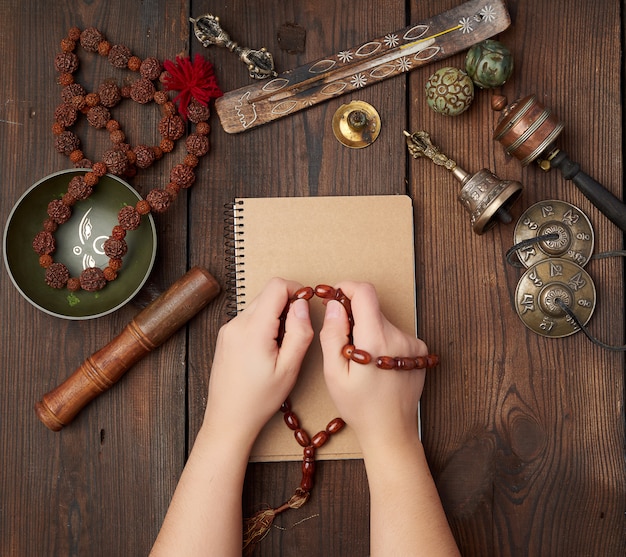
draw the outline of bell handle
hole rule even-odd
[[[579,165],[569,159],[567,154],[560,150],[550,161],[550,167],[559,168],[563,176],[566,180],[571,180],[578,188],[603,214],[624,232],[626,232],[626,205],[598,182],[580,169]]]

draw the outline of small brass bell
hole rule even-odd
[[[444,155],[432,142],[428,133],[424,131],[419,131],[411,134],[404,130],[408,150],[414,158],[424,157],[429,158],[432,162],[449,170],[453,175],[463,186],[458,195],[458,200],[469,213],[473,231],[477,234],[482,234],[494,226],[498,220],[506,225],[512,221],[509,210],[522,192],[522,184],[516,181],[502,180],[487,169],[483,169],[472,175],[457,166],[456,162]]]
[[[494,132],[494,139],[504,146],[507,153],[520,160],[524,167],[535,160],[545,172],[553,168],[559,168],[564,178],[572,181],[585,196],[606,216],[623,231],[626,232],[626,205],[595,180],[581,170],[579,165],[569,159],[567,154],[556,147],[555,142],[565,126],[550,110],[538,102],[534,94],[516,101],[506,108]]]
[[[363,101],[353,101],[339,107],[333,116],[332,125],[333,132],[338,141],[344,145],[351,148],[362,148],[372,144],[377,138],[380,132],[381,124],[380,117],[377,111],[370,105]]]

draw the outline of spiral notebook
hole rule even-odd
[[[243,310],[272,277],[276,276],[297,281],[304,285],[335,284],[343,280],[367,281],[375,284],[383,312],[396,326],[412,334],[416,333],[416,309],[413,210],[411,198],[403,195],[355,196],[280,198],[238,198],[233,205],[232,252],[237,312]],[[331,400],[324,381],[319,334],[324,310],[320,299],[313,298],[310,302],[312,320],[316,335],[306,356],[296,385],[290,397],[293,410],[298,415],[301,425],[311,436],[323,429],[338,413]],[[302,460],[302,450],[283,421],[282,414],[278,411],[261,433],[251,453],[251,461]],[[315,453],[318,459],[349,459],[361,457],[360,448],[352,431],[347,426]]]

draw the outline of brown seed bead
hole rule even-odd
[[[121,226],[119,225],[115,225],[112,230],[111,237],[117,240],[121,240],[124,239],[127,233],[125,229]]]
[[[63,131],[62,133],[55,137],[55,147],[58,152],[67,156],[71,155],[71,152],[79,148],[80,144],[80,140],[73,132],[69,131]]]
[[[119,148],[114,148],[106,151],[103,155],[102,160],[106,165],[109,172],[116,175],[121,176],[127,169],[129,163],[125,151]]]
[[[74,41],[78,41],[80,38],[81,34],[81,30],[77,26],[73,26],[69,29],[68,34],[68,38]]]
[[[355,346],[351,344],[346,344],[342,349],[342,354],[346,359],[350,359],[355,349]]]
[[[122,259],[118,259],[112,258],[113,259],[109,259],[109,263],[108,266],[112,269],[116,271],[117,271],[121,269],[123,265],[123,261]]]
[[[154,153],[155,157],[156,160],[160,160],[163,156],[164,153],[160,146],[152,146],[152,149]]]
[[[175,141],[182,137],[185,132],[185,124],[181,117],[176,115],[170,115],[161,119],[158,125],[158,129],[160,134],[163,138]],[[151,85],[153,84],[148,81]]]
[[[137,229],[140,225],[141,221],[141,214],[137,208],[130,206],[122,207],[118,213],[118,220],[119,226],[126,230],[133,230]],[[148,213],[150,210],[149,203],[145,202],[148,207]],[[137,205],[139,205],[139,201]]]
[[[98,93],[100,97],[101,104],[108,108],[112,108],[121,101],[121,94],[120,89],[116,83],[112,81],[106,81],[101,84],[98,90]]]
[[[334,288],[328,285],[317,285],[314,290],[316,296],[323,299],[333,299],[335,296],[335,292],[336,292]]]
[[[164,105],[169,99],[167,92],[163,91],[156,91],[154,95],[154,101],[159,105]]]
[[[150,204],[145,200],[141,200],[139,201],[138,201],[135,208],[137,212],[141,215],[145,215],[149,213],[150,213],[151,209]]]
[[[170,172],[170,181],[171,181],[179,185],[183,188],[187,188],[191,186],[195,181],[196,177],[193,168],[188,167],[183,164],[178,164],[174,166]]]
[[[300,428],[294,431],[294,436],[299,445],[303,447],[310,445],[310,440],[309,436],[306,432],[306,431]]]
[[[175,104],[171,101],[168,100],[163,106],[163,110],[166,115],[166,117],[169,116],[173,116],[177,114],[177,110]]]
[[[105,106],[101,105],[91,106],[87,113],[87,120],[91,126],[97,129],[101,129],[106,128],[106,123],[110,120],[111,116],[110,112]]]
[[[102,162],[97,162],[92,165],[92,171],[96,176],[101,177],[105,175],[107,171],[107,169],[106,165]]]
[[[48,267],[54,262],[52,257],[48,254],[44,254],[39,257],[39,264],[42,268],[46,268]]]
[[[196,130],[195,128],[196,133],[203,135],[208,135],[210,132],[210,124],[207,122],[199,122],[196,126]]]
[[[130,95],[135,102],[142,104],[146,104],[152,101],[154,97],[155,89],[154,84],[150,80],[143,78],[136,80],[131,86]]]
[[[188,153],[183,160],[183,164],[191,168],[195,168],[197,167],[199,163],[199,159],[196,155],[190,154]]]
[[[151,210],[156,213],[160,213],[164,212],[168,209],[171,202],[171,199],[167,191],[163,189],[159,189],[155,188],[148,193],[146,197],[146,201],[150,204]]]
[[[80,110],[82,112],[86,105],[85,96],[83,95],[77,95],[73,97],[72,97],[69,102],[73,106],[74,106],[76,110]]]
[[[112,46],[110,42],[106,40],[102,40],[98,45],[97,50],[98,54],[104,57],[108,57],[109,54]]]
[[[395,369],[395,358],[388,356],[382,356],[376,359],[376,365],[379,369],[390,370]]]
[[[117,68],[123,69],[127,67],[129,60],[131,57],[131,52],[129,48],[124,45],[117,44],[112,46],[108,55],[108,60],[111,65]]]
[[[71,208],[66,205],[59,199],[55,199],[50,201],[47,207],[47,212],[50,218],[59,224],[65,223],[70,218],[72,213]]]
[[[172,198],[175,198],[178,194],[181,188],[181,186],[173,182],[169,182],[165,188]]]
[[[60,86],[67,86],[74,83],[74,78],[73,74],[64,72],[60,74],[57,80]]]
[[[311,443],[315,448],[319,448],[323,446],[328,440],[329,436],[327,432],[324,430],[315,434],[311,439]]]
[[[121,130],[116,130],[110,133],[110,139],[113,144],[120,144],[124,142],[126,138],[125,133]]]
[[[58,122],[54,122],[52,126],[52,130],[53,134],[57,136],[61,134],[65,131],[65,127],[61,124]]]
[[[83,177],[86,185],[91,187],[95,186],[98,182],[99,181],[99,177],[93,172],[88,172]]]
[[[73,292],[80,290],[81,286],[80,285],[80,281],[77,277],[73,277],[69,279],[68,280],[66,285],[68,289],[69,290]]]
[[[69,271],[65,265],[61,263],[53,263],[46,268],[45,277],[45,281],[48,286],[56,289],[60,289],[65,287],[70,277]]]
[[[171,139],[167,139],[165,138],[160,141],[159,148],[163,151],[161,152],[167,153],[171,152],[174,148],[175,144],[174,143]]]
[[[286,411],[283,417],[286,424],[289,428],[294,431],[300,429],[299,421],[295,413],[291,411]]]
[[[127,253],[128,249],[127,242],[123,239],[117,239],[110,236],[103,244],[103,250],[108,258],[121,259]]]
[[[83,200],[88,198],[92,192],[92,187],[88,185],[85,181],[84,176],[74,176],[70,181],[68,185],[68,192],[74,197],[79,200]]]
[[[60,44],[62,51],[67,52],[73,52],[76,47],[76,42],[69,38],[67,37],[62,39]]]
[[[118,121],[114,119],[109,119],[106,124],[106,128],[108,132],[112,132],[116,130],[119,130],[121,127]]]
[[[109,282],[114,281],[117,277],[117,272],[113,269],[110,267],[106,267],[103,271],[104,278]]]
[[[51,219],[50,218],[46,218],[43,223],[43,230],[52,233],[56,231],[58,227],[58,224]]]
[[[197,123],[208,120],[210,116],[210,110],[208,106],[201,103],[194,98],[193,97],[187,108],[188,119],[192,122],[197,124]]]
[[[153,164],[156,158],[153,149],[145,145],[137,145],[133,150],[135,154],[136,158],[135,164],[140,168],[143,169],[147,168]]]
[[[76,149],[70,153],[69,158],[72,163],[76,163],[82,160],[84,157],[82,150],[78,149]]]
[[[149,80],[154,81],[158,79],[162,71],[162,66],[160,62],[157,58],[152,57],[148,57],[142,61],[139,69],[141,76]]]
[[[210,147],[210,143],[208,137],[204,135],[197,133],[192,133],[187,137],[186,142],[186,148],[188,152],[195,155],[199,157],[203,156],[209,151]]]
[[[76,121],[78,114],[76,109],[73,105],[66,103],[62,103],[55,109],[54,114],[54,119],[65,127],[71,127]]]
[[[139,71],[141,67],[141,63],[142,63],[140,58],[136,56],[131,56],[128,60],[127,65],[128,69],[132,71],[137,72]]]
[[[345,423],[343,419],[338,417],[334,419],[327,425],[326,430],[330,435],[337,433],[345,426]]]
[[[95,93],[88,93],[85,97],[85,102],[88,107],[94,107],[98,105],[100,103],[100,99],[99,94]]]
[[[75,72],[78,67],[78,57],[72,52],[62,52],[57,54],[54,61],[54,66],[57,72],[62,74],[67,73],[71,74],[71,73]]]
[[[94,27],[88,27],[81,32],[80,39],[80,43],[83,48],[87,51],[92,52],[97,52],[100,42],[104,40],[104,36],[99,30]]]
[[[67,192],[62,196],[61,200],[63,204],[69,207],[72,207],[77,201],[77,199],[69,193]]]
[[[99,268],[95,267],[89,267],[82,271],[79,277],[81,288],[89,292],[95,292],[101,290],[106,284],[103,271]]]
[[[365,365],[371,362],[371,355],[367,352],[363,350],[357,349],[355,348],[352,353],[350,357],[351,360],[357,363]]]
[[[52,233],[44,230],[39,232],[34,238],[32,244],[34,251],[40,255],[52,254],[56,249],[56,242],[54,237]]]

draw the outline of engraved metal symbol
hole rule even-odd
[[[594,246],[594,233],[590,222],[586,215],[578,208],[566,202],[558,200],[547,200],[539,202],[527,209],[519,219],[514,232],[514,244],[518,244],[524,241],[550,234],[556,234],[556,239],[538,241],[537,243],[518,250],[517,254],[520,261],[525,267],[529,267],[542,260],[556,257],[570,260],[583,268],[591,257]]]
[[[543,336],[558,338],[568,336],[578,331],[578,327],[563,308],[563,304],[574,313],[582,325],[586,324],[592,316],[596,302],[596,292],[594,284],[587,272],[570,259],[541,259],[526,271],[518,283],[515,296],[516,311],[524,324],[533,331]]]

